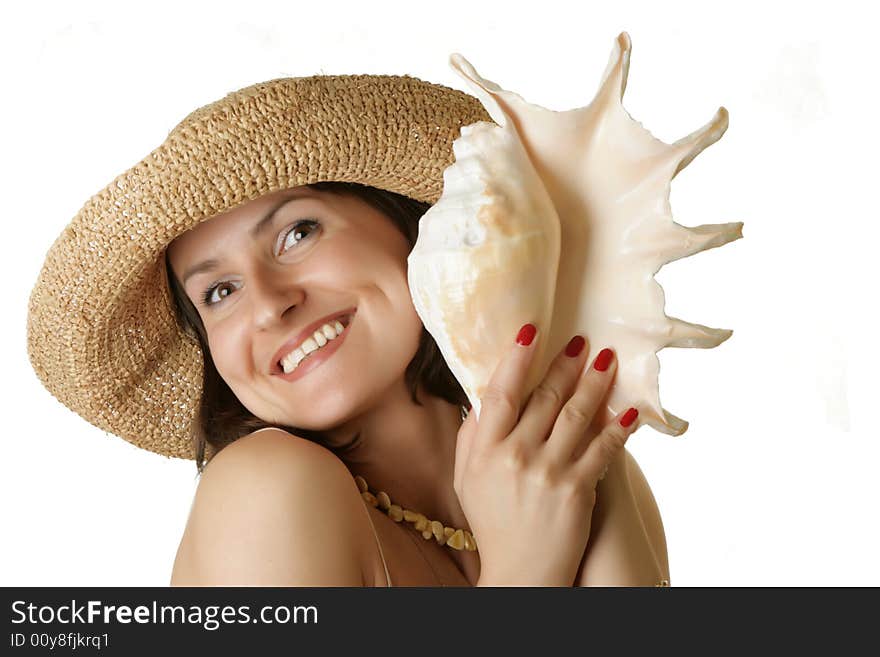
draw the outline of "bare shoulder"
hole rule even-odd
[[[322,446],[279,429],[254,432],[239,439],[215,455],[202,473],[175,562],[171,580],[171,586],[238,585],[277,586],[363,586],[369,561],[365,537],[371,534],[357,486],[345,465],[331,452]]]

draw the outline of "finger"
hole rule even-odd
[[[508,436],[519,419],[527,374],[533,359],[536,343],[539,338],[535,324],[526,324],[520,330],[514,343],[498,364],[482,396],[479,421],[479,430],[473,440],[472,448],[477,449],[499,443]]]
[[[587,486],[595,487],[599,480],[613,460],[619,456],[630,435],[639,427],[637,408],[632,407],[618,414],[596,437],[591,440],[583,454],[574,463],[575,476]],[[630,422],[627,427],[622,424],[626,422]]]
[[[545,442],[563,405],[571,396],[577,384],[589,351],[586,340],[583,336],[575,335],[553,360],[544,379],[530,394],[518,424],[511,439],[526,442],[534,447]]]
[[[616,371],[616,359],[613,349],[603,348],[578,381],[574,392],[558,413],[549,438],[546,442],[542,456],[550,461],[563,467],[567,467],[573,459],[575,451],[581,448],[588,435],[590,427],[600,403],[605,397]]]

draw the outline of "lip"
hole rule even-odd
[[[279,363],[282,358],[292,351],[326,323],[330,323],[334,320],[350,314],[349,326],[355,317],[356,306],[334,313],[315,321],[307,326],[295,336],[284,343],[273,356],[269,370],[271,374],[286,378],[293,377],[305,364],[298,367],[292,372],[285,375]],[[348,332],[346,325],[346,330],[334,339],[331,344],[321,348],[321,352],[329,348],[328,357],[336,348],[330,349],[335,343],[340,342]],[[308,360],[319,359],[320,354],[309,355]]]

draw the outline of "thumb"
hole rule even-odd
[[[460,489],[461,479],[470,454],[470,450],[477,425],[476,414],[472,408],[459,430],[457,436],[455,451],[454,476],[454,489],[456,493],[460,498]]]

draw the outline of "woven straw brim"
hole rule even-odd
[[[147,450],[172,457],[195,459],[192,432],[202,390],[203,363],[200,347],[177,325],[164,262],[164,250],[172,240],[205,220],[273,191],[323,181],[357,182],[434,204],[442,192],[444,169],[454,161],[452,145],[463,125],[491,120],[478,100],[462,92],[407,76],[343,75],[277,79],[246,87],[188,114],[156,149],[89,199],[51,246],[29,300],[27,343],[30,361],[41,382],[59,401],[95,426]]]

